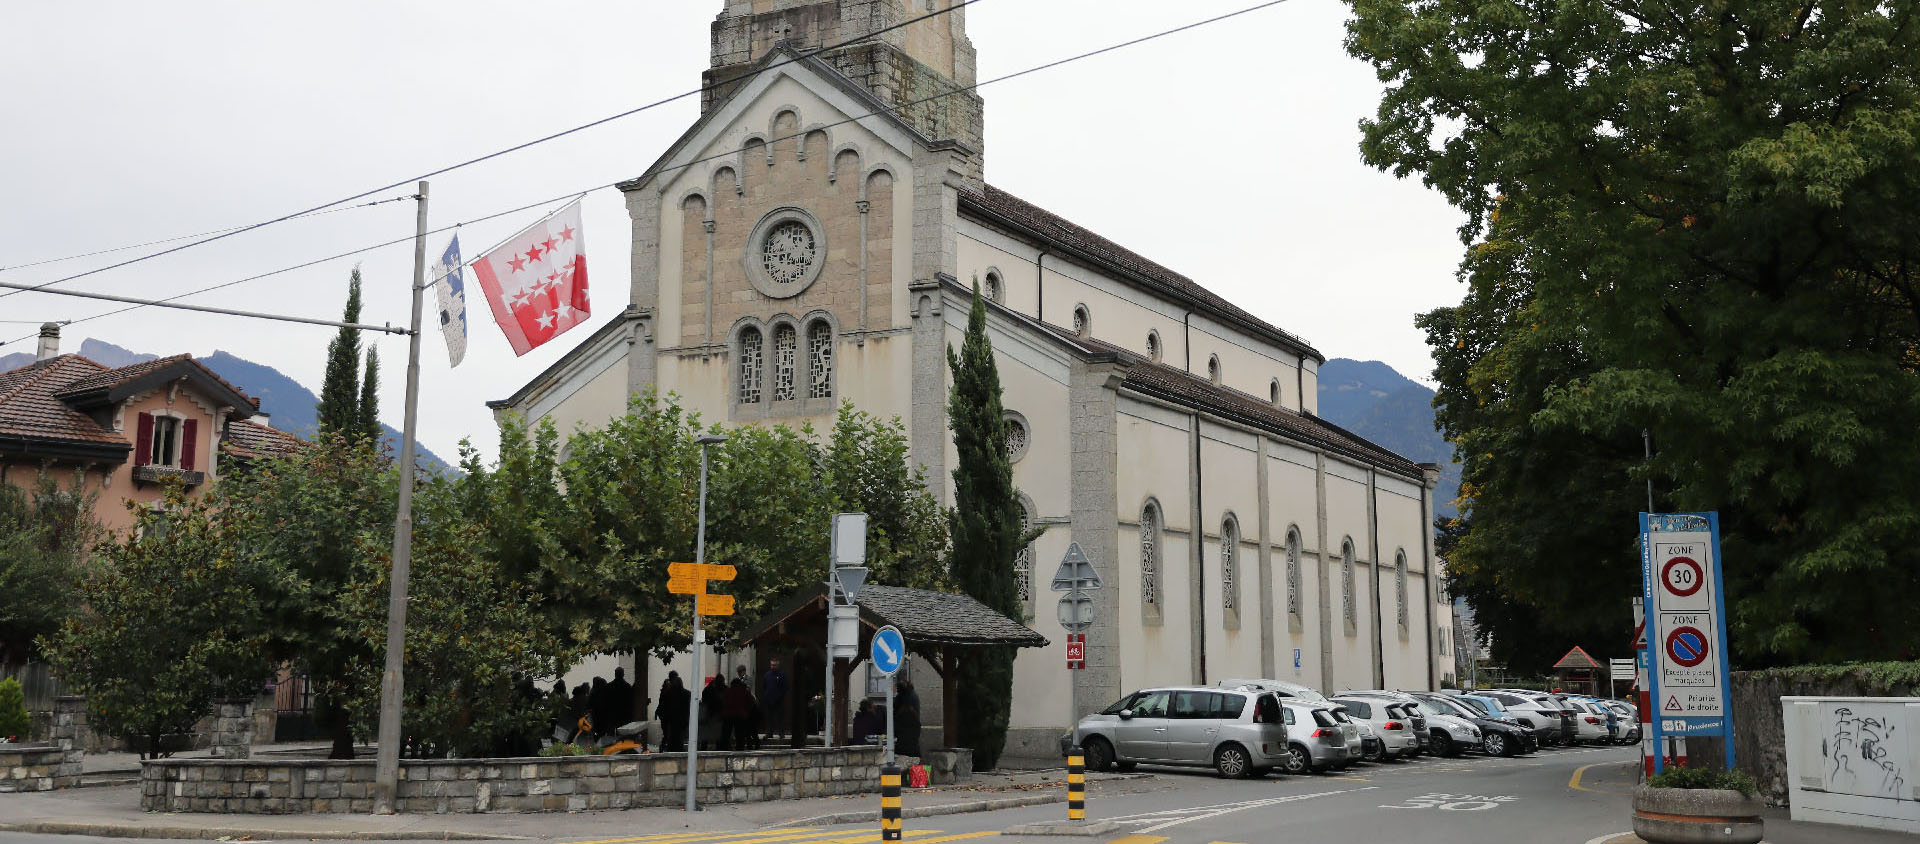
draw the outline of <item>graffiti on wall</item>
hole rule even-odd
[[[1906,794],[1902,744],[1910,738],[1901,733],[1891,716],[1876,714],[1857,704],[1842,704],[1831,707],[1832,716],[1822,741],[1822,753],[1827,766],[1827,786],[1830,791],[1867,796],[1904,798]]]

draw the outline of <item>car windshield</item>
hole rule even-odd
[[[1423,706],[1430,707],[1435,714],[1442,714],[1460,717],[1475,717],[1475,713],[1467,709],[1456,702],[1445,698],[1423,698]]]
[[[1346,699],[1336,699],[1335,701],[1349,713],[1357,718],[1373,718],[1371,706],[1367,703],[1361,701]]]
[[[1318,726],[1325,727],[1332,727],[1336,726],[1335,716],[1336,712],[1332,710],[1317,709],[1313,711],[1313,719]]]
[[[1490,698],[1478,697],[1462,697],[1463,702],[1484,712],[1491,717],[1505,717],[1506,714],[1498,702]]]

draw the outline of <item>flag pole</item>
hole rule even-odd
[[[429,183],[423,180],[418,183],[414,268],[411,290],[411,315],[404,417],[399,459],[399,489],[393,542],[385,660],[381,686],[374,813],[391,814],[395,808],[401,738],[401,718],[404,689],[403,663],[412,536],[411,506],[415,472],[415,437],[419,383],[420,333],[425,270]]]

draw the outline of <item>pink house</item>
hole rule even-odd
[[[258,403],[186,353],[113,369],[79,355],[58,353],[59,326],[50,324],[43,327],[35,363],[0,374],[0,483],[29,486],[45,471],[64,488],[96,493],[95,516],[108,529],[125,530],[134,522],[123,501],[149,506],[161,499],[165,478],[179,478],[193,495],[202,493],[233,463],[300,447],[302,440],[258,422]]]

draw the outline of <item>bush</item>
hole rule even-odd
[[[537,754],[542,757],[581,756],[601,755],[597,749],[574,743],[561,743],[547,746],[541,749]]]
[[[26,741],[30,726],[30,719],[25,707],[23,690],[19,682],[13,678],[0,679],[0,740]]]
[[[1757,785],[1752,776],[1741,770],[1718,770],[1677,765],[1669,767],[1648,779],[1647,783],[1650,787],[1690,789],[1721,789],[1737,791],[1746,796],[1751,797],[1757,794]]]

